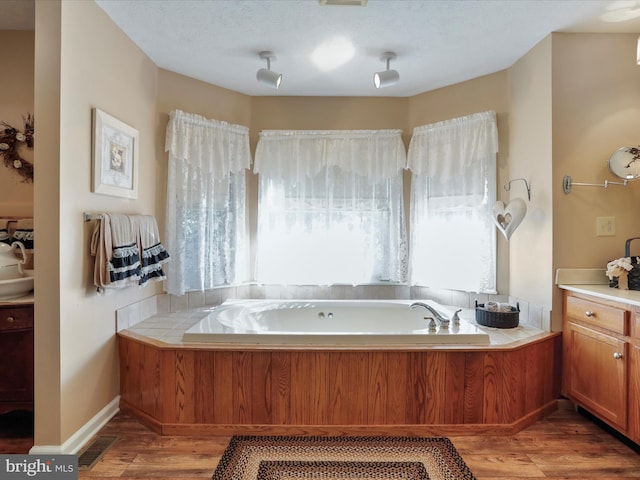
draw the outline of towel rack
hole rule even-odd
[[[83,215],[84,221],[87,222],[88,222],[92,220],[102,220],[103,216],[102,214],[97,214],[86,212],[84,212]]]
[[[563,189],[565,194],[570,193],[572,185],[575,186],[590,186],[606,188],[611,185],[627,186],[628,181],[623,179],[623,182],[617,182],[605,180],[602,184],[590,183],[582,183],[572,182],[571,176],[565,175],[563,179]]]

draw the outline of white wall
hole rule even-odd
[[[509,257],[509,294],[513,297],[520,298],[543,307],[547,313],[551,311],[551,300],[553,284],[552,265],[552,193],[551,184],[552,152],[551,89],[552,85],[551,68],[551,37],[547,37],[513,65],[509,70],[509,179],[525,178],[530,187],[532,199],[528,199],[525,183],[521,181],[513,182],[508,193],[503,193],[509,200],[519,197],[527,203],[527,215],[508,241]]]

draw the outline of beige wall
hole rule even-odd
[[[508,242],[509,258],[509,285],[507,290],[511,296],[521,298],[544,307],[546,312],[550,312],[553,285],[552,260],[552,190],[550,181],[552,164],[551,77],[551,37],[547,37],[509,69],[509,141],[508,162],[510,179],[525,178],[531,188],[531,200],[527,198],[526,185],[521,181],[513,182],[508,193],[504,193],[505,201],[518,197],[524,199],[527,204],[527,215]]]
[[[62,444],[119,394],[117,353],[115,331],[115,310],[160,292],[160,283],[138,289],[128,289],[99,297],[92,285],[93,258],[89,254],[90,224],[83,221],[83,211],[157,214],[156,157],[155,145],[156,123],[157,68],[108,17],[94,2],[51,1],[36,3],[36,108],[42,125],[48,125],[42,147],[36,150],[36,157],[41,158],[35,190],[36,231],[47,232],[49,240],[39,244],[36,268],[36,415],[35,446]],[[140,176],[137,201],[91,193],[91,110],[98,107],[139,130]]]
[[[509,123],[507,71],[501,71],[496,73],[411,97],[408,106],[408,131],[409,137],[414,128],[420,126],[484,111],[496,111],[497,117],[499,144],[499,150],[497,158],[497,199],[505,199],[502,185],[509,180]],[[508,246],[502,236],[498,234],[497,243],[497,285],[498,293],[508,294],[509,268]]]
[[[36,445],[60,445],[63,440],[61,436],[62,420],[61,416],[60,321],[60,259],[59,254],[61,243],[59,185],[60,159],[60,114],[61,10],[59,2],[36,2],[34,109],[37,114],[38,125],[47,125],[47,128],[38,128],[34,145],[34,158],[48,159],[37,164],[35,175],[44,180],[34,181],[34,216],[35,246],[38,250],[34,280],[36,301],[34,306],[35,364],[34,372],[35,394],[35,436],[34,441]],[[47,241],[39,244],[39,232],[48,232]]]
[[[608,171],[607,160],[618,147],[640,144],[640,67],[636,63],[637,34],[552,34],[553,58],[552,62],[553,148],[552,190],[553,196],[553,269],[564,267],[580,267],[605,268],[608,261],[623,256],[625,239],[640,235],[640,220],[638,206],[640,202],[640,181],[633,182],[628,186],[603,188],[575,186],[569,194],[562,193],[562,180],[565,175],[571,175],[574,182],[599,183],[616,178]],[[616,220],[616,235],[612,237],[595,237],[595,221],[597,216],[614,216]],[[561,313],[560,291],[554,290],[554,318]],[[635,244],[632,254],[640,254],[640,245]]]
[[[3,47],[3,65],[0,77],[0,108],[1,116],[0,121],[5,122],[24,132],[24,117],[28,114],[34,112],[34,31],[0,31],[0,43]],[[29,217],[33,216],[33,184],[24,182],[22,177],[0,163],[0,216]],[[24,146],[19,151],[20,155],[29,162],[33,162],[34,152]],[[40,125],[36,124],[37,130]]]

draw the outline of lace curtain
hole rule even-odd
[[[463,117],[415,128],[408,152],[408,165],[412,173],[411,197],[410,280],[413,284],[449,289],[487,293],[496,293],[496,229],[491,219],[492,209],[495,200],[496,154],[498,150],[498,139],[495,112],[483,112]]]
[[[166,248],[171,253],[172,261],[168,265],[166,288],[168,293],[179,295],[191,290],[204,290],[220,285],[235,283],[248,280],[248,249],[246,229],[246,191],[245,172],[250,166],[251,159],[249,143],[249,133],[246,127],[209,119],[177,110],[171,112],[166,134],[165,150],[169,152],[167,196]]]
[[[292,284],[357,284],[382,281],[405,281],[407,265],[407,249],[402,192],[402,170],[407,162],[400,129],[374,131],[262,131],[256,149],[254,172],[259,174],[259,199],[256,267],[256,280],[261,283]]]

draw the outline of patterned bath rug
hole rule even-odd
[[[313,478],[349,480],[353,479],[366,480],[476,480],[473,475],[449,439],[442,437],[427,438],[423,437],[338,437],[252,436],[233,436],[213,475],[212,480],[293,480]]]

